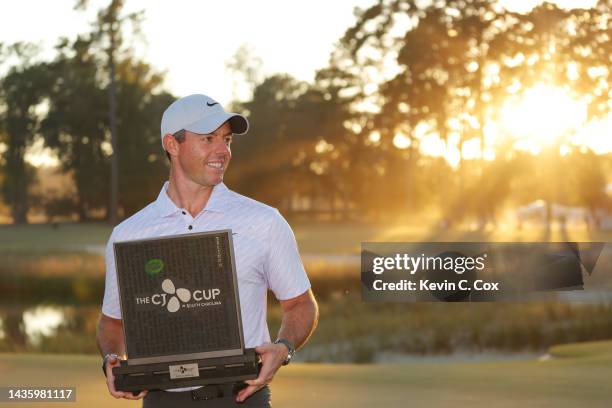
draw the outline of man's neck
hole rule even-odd
[[[171,171],[169,179],[169,183],[167,191],[168,196],[179,208],[183,208],[189,212],[194,218],[198,215],[206,205],[212,193],[213,187],[211,186],[203,186],[186,179],[177,177]]]

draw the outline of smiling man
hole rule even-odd
[[[106,279],[105,292],[97,338],[110,394],[116,398],[137,399],[144,398],[143,407],[204,407],[208,406],[223,407],[241,406],[256,407],[270,407],[270,394],[268,385],[280,367],[289,363],[296,349],[304,344],[316,326],[318,315],[318,309],[299,255],[295,239],[290,227],[277,210],[229,190],[223,183],[223,176],[230,163],[233,135],[244,135],[248,130],[248,121],[243,115],[225,112],[219,103],[204,95],[191,95],[173,102],[163,114],[161,125],[162,145],[170,161],[169,181],[164,184],[156,200],[114,228],[108,243],[106,253]],[[245,347],[255,348],[263,363],[258,379],[235,385],[237,392],[214,399],[201,399],[195,388],[143,392],[136,396],[115,390],[112,368],[120,364],[120,359],[125,357],[125,348],[113,248],[114,242],[231,228],[233,236]],[[266,319],[266,296],[269,288],[281,304],[283,314],[281,327],[275,341],[271,342]]]

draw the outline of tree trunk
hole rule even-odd
[[[11,214],[14,224],[27,224],[27,215],[29,207],[28,198],[28,187],[29,183],[26,165],[23,155],[24,148],[16,148],[10,155],[7,161],[7,179],[8,191],[5,191],[5,196],[11,207]]]
[[[3,319],[3,323],[6,339],[12,350],[17,351],[21,351],[25,350],[27,341],[23,319],[23,309],[19,307],[9,307]]]
[[[115,47],[115,33],[111,26],[110,37],[110,46],[108,52],[109,84],[108,88],[109,104],[109,121],[111,137],[112,152],[111,161],[111,192],[109,210],[109,221],[112,225],[116,225],[118,220],[118,184],[119,166],[116,117],[116,94],[115,71],[114,55]]]

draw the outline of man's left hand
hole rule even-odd
[[[237,396],[236,401],[241,402],[245,401],[248,397],[271,382],[274,376],[288,355],[288,350],[286,346],[282,344],[277,344],[267,343],[255,348],[255,350],[259,355],[262,361],[262,366],[258,377],[257,379],[244,381],[249,385],[240,391]]]

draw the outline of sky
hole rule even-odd
[[[224,104],[231,101],[234,78],[226,71],[226,63],[242,44],[249,44],[255,53],[263,62],[263,74],[286,72],[299,79],[312,81],[316,69],[324,67],[327,63],[334,44],[355,21],[353,11],[355,7],[366,8],[377,0],[353,0],[331,1],[327,0],[289,1],[274,0],[246,1],[231,0],[219,1],[186,0],[164,1],[126,0],[126,10],[145,10],[145,20],[141,29],[147,44],[135,42],[134,50],[157,69],[166,72],[166,88],[179,97],[194,93],[206,93]],[[19,0],[5,3],[0,14],[0,42],[26,41],[38,43],[52,56],[52,47],[62,35],[73,38],[77,33],[87,32],[97,10],[107,4],[109,0],[91,0],[88,12],[72,10],[76,0]],[[526,11],[538,1],[532,0],[500,0],[504,5],[518,11]],[[555,0],[561,6],[591,5],[597,0]]]
[[[374,0],[328,1],[321,0],[299,1],[213,1],[189,0],[163,1],[127,0],[127,10],[145,10],[145,19],[142,30],[146,43],[136,43],[135,50],[157,69],[166,72],[166,88],[179,97],[193,93],[206,93],[224,104],[231,101],[233,77],[225,68],[226,63],[242,44],[248,44],[262,61],[264,74],[286,72],[301,80],[312,80],[316,69],[324,67],[327,63],[334,44],[355,21],[353,11],[356,6],[365,7],[373,4]],[[26,41],[38,43],[51,55],[52,46],[60,36],[74,37],[78,33],[86,32],[95,17],[95,12],[108,1],[91,0],[90,12],[73,11],[74,0],[21,0],[10,2],[10,7],[3,6],[0,16],[0,42]]]

